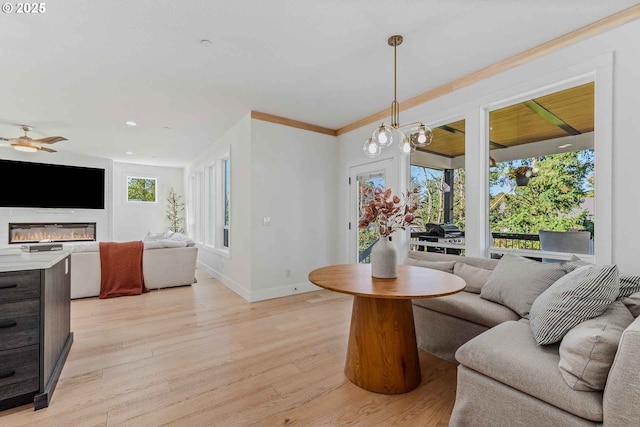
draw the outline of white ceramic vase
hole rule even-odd
[[[372,276],[376,278],[396,278],[398,269],[397,266],[397,249],[388,237],[381,237],[372,248],[371,255],[371,266]]]

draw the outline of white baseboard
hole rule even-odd
[[[282,297],[302,293],[317,291],[322,290],[322,289],[306,281],[305,283],[283,286],[254,291],[251,291],[250,302],[253,302]]]
[[[249,302],[253,302],[288,296],[296,294],[322,290],[322,289],[308,282],[277,287],[260,290],[252,291],[234,281],[230,278],[222,274],[200,261],[197,261],[197,266],[219,281]]]
[[[205,264],[200,261],[197,261],[197,266],[205,271],[213,277],[222,283],[230,289],[248,301],[251,301],[251,292],[243,286],[234,281],[228,277],[220,273],[209,266]]]

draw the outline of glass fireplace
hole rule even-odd
[[[27,243],[50,242],[92,241],[96,241],[96,222],[92,223],[9,223],[9,244],[22,244]]]

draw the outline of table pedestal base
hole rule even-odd
[[[399,394],[414,390],[420,383],[421,379],[411,299],[389,299],[354,296],[351,325],[345,370],[346,376],[356,385],[370,391],[386,394]]]

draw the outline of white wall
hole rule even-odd
[[[200,244],[198,259],[200,266],[250,302],[318,289],[308,282],[308,273],[313,269],[336,262],[336,194],[338,145],[335,137],[256,120],[247,115],[189,165],[184,172],[186,184],[190,175],[215,161],[230,150],[231,164],[231,185],[230,252],[226,254],[218,248]],[[269,226],[263,224],[264,216],[271,218]]]
[[[113,234],[112,225],[112,177],[113,161],[106,159],[62,152],[52,153],[39,152],[35,153],[23,153],[16,151],[9,147],[1,147],[0,152],[0,159],[77,166],[99,168],[105,169],[105,209],[58,209],[26,208],[0,208],[0,247],[9,247],[8,240],[8,222],[96,222],[98,240],[111,240]],[[42,177],[42,191],[46,191],[46,177]],[[10,185],[10,183],[3,183],[3,185]]]
[[[125,241],[142,240],[148,232],[160,232],[166,230],[169,224],[166,218],[167,199],[171,186],[184,200],[184,181],[182,168],[176,168],[152,166],[114,162],[113,167],[113,214],[114,226],[113,241]],[[127,176],[157,178],[157,203],[127,202]]]
[[[230,187],[230,250],[228,254],[204,245],[199,245],[198,263],[200,267],[204,269],[230,288],[249,301],[251,293],[251,232],[251,117],[248,113],[244,118],[231,128],[185,168],[185,183],[184,188],[188,189],[188,177],[195,171],[213,162],[226,153],[230,154],[231,166]]]
[[[466,118],[467,194],[467,217],[471,221],[467,225],[467,254],[472,255],[482,255],[485,249],[486,237],[485,211],[487,202],[478,195],[486,192],[480,188],[486,186],[486,167],[488,155],[480,145],[481,133],[485,131],[484,117],[481,107],[551,85],[587,72],[592,63],[597,63],[609,53],[614,51],[613,76],[613,138],[598,139],[599,128],[596,128],[596,145],[609,145],[612,149],[612,182],[604,182],[599,174],[595,195],[602,194],[608,187],[613,189],[611,206],[613,218],[608,221],[612,227],[611,243],[613,248],[611,260],[619,265],[621,271],[638,272],[636,250],[637,243],[640,239],[640,227],[636,226],[640,202],[633,189],[634,176],[640,154],[640,121],[636,117],[640,108],[640,80],[638,76],[640,65],[637,42],[640,38],[640,20],[625,25],[583,41],[469,86],[406,111],[401,111],[401,123],[423,120],[434,126],[460,118]],[[349,163],[364,158],[361,152],[362,143],[375,126],[369,125],[339,137],[341,157],[340,166],[342,172],[348,168]],[[342,195],[340,205],[347,204],[342,182],[338,189]],[[407,172],[399,163],[394,172],[401,176]],[[606,103],[607,99],[598,98],[598,83],[596,83],[596,103]],[[597,168],[610,159],[596,158]],[[338,233],[341,247],[347,244],[342,233]]]
[[[252,198],[251,227],[252,249],[251,268],[252,274],[251,291],[253,300],[283,296],[298,292],[319,289],[308,283],[308,273],[313,269],[336,263],[338,258],[336,253],[337,237],[336,199],[338,145],[335,137],[253,119],[251,124],[252,146],[251,152]],[[264,217],[271,217],[270,226],[263,225]],[[291,277],[286,277],[288,269]]]

